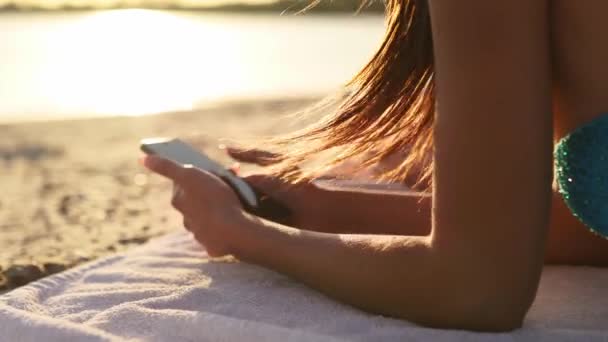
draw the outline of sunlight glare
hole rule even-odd
[[[186,110],[191,108],[195,100],[207,100],[219,97],[232,87],[240,83],[243,73],[240,59],[245,57],[240,54],[238,36],[233,29],[224,25],[194,23],[192,19],[175,13],[150,10],[130,10],[95,12],[58,30],[50,50],[47,62],[59,67],[46,68],[47,74],[42,77],[48,99],[63,110],[72,112],[78,110],[86,113],[136,115],[173,110]]]

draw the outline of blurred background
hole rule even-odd
[[[305,15],[293,15],[311,2],[269,2],[265,0],[251,0],[236,4],[226,0],[159,0],[149,1],[77,0],[0,0],[4,8],[0,15],[0,122],[96,115],[134,115],[189,109],[222,99],[322,95],[337,88],[350,78],[369,58],[379,43],[383,33],[382,7],[375,3],[355,15],[359,0],[323,2]],[[92,10],[118,6],[155,8]]]
[[[284,114],[297,111],[338,90],[369,60],[381,42],[384,31],[383,3],[371,2],[358,13],[359,0],[323,0],[313,9],[301,15],[295,15],[313,1],[217,0],[0,0],[0,207],[0,293],[70,267],[144,243],[150,238],[181,229],[181,218],[169,208],[171,184],[145,171],[137,164],[139,139],[150,136],[185,136],[211,156],[227,164],[232,161],[216,146],[225,139],[277,135],[294,128],[289,120],[276,120]]]

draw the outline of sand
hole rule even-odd
[[[139,156],[138,142],[141,137],[164,136],[194,137],[198,144],[206,153],[228,165],[231,160],[217,147],[221,138],[235,138],[276,134],[289,129],[288,121],[276,122],[278,116],[312,104],[312,99],[230,102],[199,110],[139,117],[122,117],[0,125],[0,167],[2,171],[0,184],[0,292],[9,290],[45,276],[96,258],[141,244],[151,238],[182,228],[180,216],[169,207],[171,183],[149,173],[136,162]]]

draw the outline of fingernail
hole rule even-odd
[[[224,144],[219,144],[218,147],[218,149],[223,150],[224,150],[228,147]]]
[[[231,172],[232,172],[236,175],[238,175],[240,170],[240,163],[235,163],[229,168]]]

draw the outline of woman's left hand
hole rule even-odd
[[[234,191],[219,178],[207,172],[193,167],[181,166],[169,160],[153,156],[146,156],[142,162],[144,166],[154,172],[171,179],[174,183],[174,192],[171,204],[184,216],[184,225],[205,248],[211,257],[219,257],[233,253],[234,242],[242,235],[240,231],[245,225],[246,220],[242,206]]]

